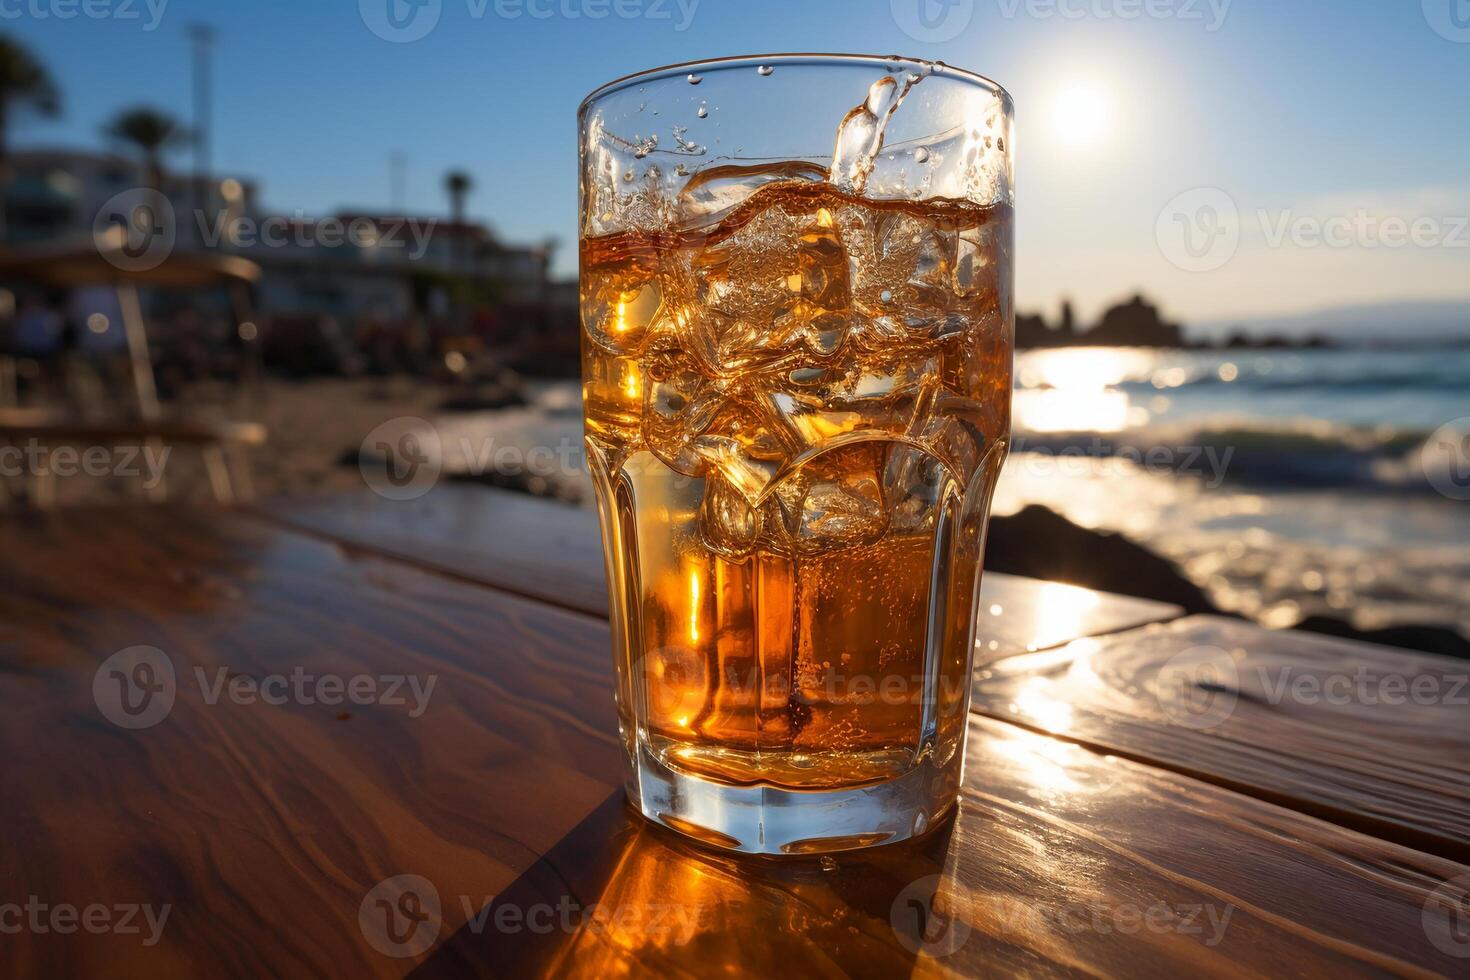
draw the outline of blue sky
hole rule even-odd
[[[389,153],[406,151],[410,211],[443,211],[442,173],[461,166],[478,180],[470,210],[512,241],[562,240],[559,272],[575,270],[575,107],[588,89],[628,71],[709,56],[776,51],[854,51],[935,58],[979,71],[1005,84],[1018,104],[1018,284],[1023,308],[1052,308],[1061,295],[1072,295],[1084,317],[1136,289],[1160,297],[1168,314],[1186,321],[1304,311],[1337,303],[1470,298],[1470,232],[1454,230],[1456,216],[1470,215],[1470,27],[1468,0],[1004,0],[616,0],[479,0],[439,0],[438,23],[420,40],[393,44],[369,29],[386,0],[153,0],[61,0],[0,0],[0,27],[31,45],[64,89],[65,114],[59,121],[21,121],[12,132],[15,145],[102,145],[99,128],[117,108],[146,102],[189,118],[188,24],[199,20],[217,27],[214,158],[219,171],[255,180],[268,207],[317,213],[389,204]],[[1238,211],[1238,244],[1219,268],[1182,269],[1159,216],[1198,188],[1220,188]],[[1421,243],[1392,247],[1364,243],[1362,232],[1334,247],[1295,234],[1363,211],[1374,220],[1430,221]],[[922,2],[936,30],[904,32]],[[57,16],[84,2],[111,16]]]

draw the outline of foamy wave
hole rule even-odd
[[[1269,487],[1339,488],[1432,492],[1419,460],[1429,432],[1357,427],[1305,419],[1276,427],[1250,422],[1156,425],[1115,433],[1016,433],[1015,451],[1057,456],[1123,457],[1148,468],[1208,477],[1239,484]]]

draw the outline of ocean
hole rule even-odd
[[[1083,527],[1120,532],[1170,559],[1221,607],[1274,627],[1290,627],[1308,615],[1327,614],[1368,630],[1398,624],[1448,624],[1470,636],[1470,501],[1470,479],[1446,483],[1444,448],[1446,434],[1470,436],[1470,348],[1400,349],[1170,351],[1130,348],[1070,348],[1019,352],[1015,361],[1014,449],[997,491],[995,514],[1011,514],[1030,504],[1045,505]],[[496,446],[561,446],[564,454],[580,446],[579,387],[571,381],[539,384],[531,408],[439,420],[447,444],[492,436]],[[591,505],[585,484],[569,488]]]

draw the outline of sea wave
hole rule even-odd
[[[1278,488],[1346,488],[1400,492],[1433,492],[1420,462],[1432,433],[1426,431],[1354,426],[1306,420],[1272,426],[1256,422],[1149,425],[1118,433],[1078,432],[1016,433],[1013,451],[1043,456],[1126,460],[1152,470],[1166,470],[1239,485]]]

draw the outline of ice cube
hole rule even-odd
[[[691,269],[697,282],[696,299],[701,311],[690,318],[688,329],[698,334],[694,344],[710,358],[712,368],[722,373],[742,371],[797,354],[812,304],[803,293],[809,287],[821,287],[823,296],[833,295],[841,285],[824,280],[831,263],[829,241],[808,247],[802,243],[802,221],[775,208],[755,216],[737,232],[700,252]]]
[[[883,474],[883,490],[892,530],[902,532],[931,532],[946,485],[954,480],[945,464],[936,456],[912,445],[900,443],[891,447]]]
[[[997,408],[978,400],[965,398],[948,391],[940,391],[936,395],[930,408],[918,421],[917,438],[935,457],[942,461],[962,484],[966,486],[995,439],[1003,434],[1005,422]]]
[[[772,493],[768,511],[774,522],[768,524],[779,544],[799,554],[813,554],[833,549],[873,543],[882,536],[888,525],[882,490],[882,472],[888,444],[881,442],[858,442],[816,456],[782,479]]]
[[[693,450],[691,442],[707,428],[718,406],[718,396],[690,358],[675,347],[660,344],[646,352],[642,366],[642,380],[644,400],[643,435],[648,448],[665,464],[685,475],[696,476],[703,469],[699,457]]]
[[[691,445],[693,452],[711,469],[718,473],[751,504],[757,503],[780,469],[782,459],[752,454],[740,440],[726,435],[704,435],[696,438]]]
[[[727,165],[702,170],[689,180],[680,191],[677,202],[679,216],[683,227],[710,227],[748,200],[762,186],[779,181],[823,182],[828,178],[826,169],[811,163],[796,161],[750,166]]]
[[[798,248],[798,271],[794,285],[798,285],[801,298],[818,312],[845,311],[850,303],[850,292],[848,280],[848,256],[829,209],[822,208],[817,211],[816,219],[801,232]]]
[[[587,336],[600,347],[612,353],[621,354],[636,350],[660,314],[663,304],[660,288],[656,280],[621,277],[611,280],[594,279],[599,285],[581,296],[581,317]]]
[[[802,332],[802,341],[811,353],[823,357],[832,355],[840,348],[848,336],[851,319],[850,315],[843,313],[823,313],[805,322]]]
[[[743,558],[750,553],[759,535],[761,524],[760,511],[750,505],[747,499],[719,473],[715,471],[707,479],[700,511],[700,524],[703,542],[712,551],[733,559]]]

